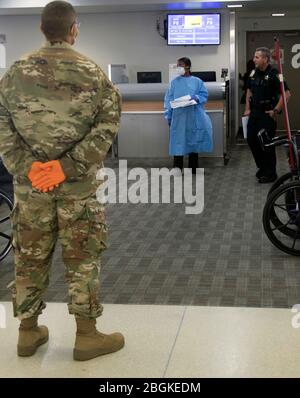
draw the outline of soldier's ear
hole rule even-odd
[[[75,38],[78,36],[78,30],[77,25],[78,24],[74,23],[71,28],[70,31],[70,35]]]

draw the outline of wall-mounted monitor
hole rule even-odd
[[[212,14],[168,14],[167,25],[168,34],[167,35],[168,45],[173,46],[211,45],[219,45],[221,42],[221,32],[220,27],[221,15],[217,13]]]
[[[216,72],[214,71],[192,71],[191,74],[199,78],[204,82],[215,82],[216,80]]]
[[[137,82],[140,83],[161,83],[162,79],[161,72],[156,72],[137,72]]]

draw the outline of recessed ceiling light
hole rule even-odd
[[[272,16],[275,17],[284,17],[285,15],[285,13],[273,13]]]
[[[244,6],[241,4],[235,4],[237,5],[233,4],[227,5],[228,8],[241,8]]]

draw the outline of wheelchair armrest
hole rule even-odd
[[[275,138],[272,140],[273,141],[267,144],[264,144],[264,147],[277,146],[283,145],[284,144],[288,144],[289,142],[290,141],[286,138],[282,139],[283,138],[279,139],[279,137],[273,137]],[[274,139],[276,138],[276,140]]]

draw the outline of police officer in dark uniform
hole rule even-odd
[[[247,129],[247,140],[255,161],[258,168],[256,175],[260,183],[269,183],[277,180],[276,167],[276,156],[275,147],[272,146],[268,148],[262,149],[257,136],[258,132],[263,128],[267,130],[269,136],[274,137],[276,129],[276,115],[281,112],[283,105],[283,101],[280,90],[280,83],[278,71],[270,65],[271,54],[269,48],[261,47],[256,49],[254,57],[255,68],[250,74],[248,82],[246,100],[246,107],[244,115],[249,117]],[[290,93],[288,87],[285,82],[286,99],[290,98]]]

